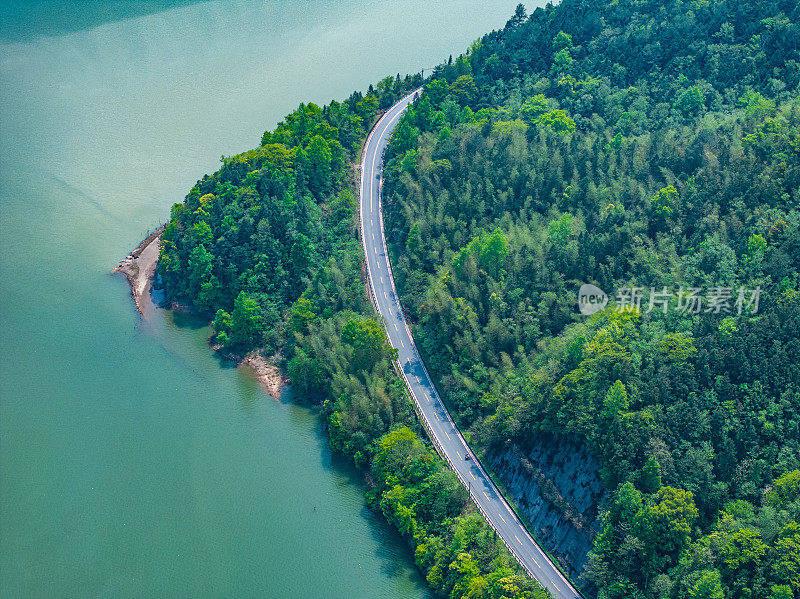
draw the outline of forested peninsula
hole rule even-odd
[[[800,4],[786,0],[734,1],[565,0],[527,14],[521,4],[503,29],[488,34],[426,78],[392,76],[340,103],[301,105],[249,152],[223,159],[220,170],[198,182],[173,212],[163,234],[158,273],[168,299],[186,301],[212,318],[216,341],[235,353],[257,349],[282,361],[297,397],[319,405],[333,450],[351,458],[371,483],[366,500],[406,537],[430,586],[441,597],[547,597],[547,593],[525,576],[428,443],[392,361],[394,353],[368,300],[357,228],[355,170],[361,146],[379,111],[422,83],[425,91],[402,118],[387,153],[384,194],[387,238],[402,303],[425,361],[456,421],[477,450],[489,453],[508,443],[524,445],[545,434],[585,445],[598,462],[605,492],[587,566],[577,583],[599,598],[800,598]],[[578,311],[578,289],[587,282],[609,293],[610,303],[590,316]]]

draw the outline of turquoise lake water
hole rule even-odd
[[[269,398],[247,374],[219,362],[206,347],[207,328],[191,319],[159,311],[146,322],[136,314],[124,280],[107,273],[204,173],[215,171],[219,157],[248,149],[300,102],[341,99],[386,75],[432,66],[506,20],[518,1],[445,1],[286,0],[53,2],[0,0],[0,597],[246,597],[417,598],[428,594],[403,541],[363,505],[361,480],[329,453],[316,416],[302,407]]]

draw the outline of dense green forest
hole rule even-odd
[[[605,598],[658,597],[800,598],[800,89],[800,5],[780,0],[666,2],[565,0],[557,7],[538,9],[528,18],[521,6],[506,28],[480,39],[465,54],[436,69],[423,97],[404,115],[388,153],[386,225],[398,288],[424,358],[457,420],[486,449],[510,439],[522,443],[546,431],[586,442],[598,460],[608,494],[585,578]],[[612,296],[608,308],[587,318],[577,311],[577,292],[582,283],[593,283]],[[631,287],[644,296],[640,311],[630,308]]]
[[[543,433],[567,436],[586,444],[599,461],[607,493],[585,580],[603,598],[800,598],[800,31],[800,7],[790,0],[733,1],[566,0],[527,15],[521,5],[502,30],[492,32],[434,71],[422,96],[402,118],[386,156],[386,227],[398,288],[424,358],[456,420],[486,452],[509,440],[522,443]],[[190,302],[213,318],[216,341],[240,354],[253,348],[282,357],[296,393],[321,405],[332,448],[352,458],[372,482],[367,500],[407,537],[430,584],[441,597],[543,597],[547,595],[525,576],[469,502],[457,480],[426,443],[404,387],[392,369],[393,354],[365,294],[361,249],[356,232],[355,164],[364,138],[379,111],[423,81],[398,75],[340,103],[302,105],[250,152],[223,159],[220,171],[202,179],[172,211],[158,268],[168,298]],[[583,283],[594,283],[612,297],[608,308],[588,317],[578,313],[577,292]],[[641,311],[624,304],[626,288],[642,294]]]
[[[213,320],[215,339],[228,352],[244,353],[255,348],[267,356],[282,356],[296,396],[319,404],[333,449],[351,458],[371,482],[366,500],[407,538],[430,585],[442,596],[471,596],[492,599],[544,599],[548,594],[527,577],[493,531],[468,502],[467,491],[426,442],[403,383],[391,367],[394,354],[368,300],[362,267],[363,255],[356,228],[355,165],[368,132],[379,113],[422,82],[420,76],[383,79],[365,95],[356,92],[344,103],[302,105],[271,132],[265,133],[258,148],[236,156],[223,157],[221,170],[202,179],[191,189],[184,202],[174,206],[163,236],[158,272],[168,301],[187,302]]]

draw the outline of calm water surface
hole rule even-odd
[[[426,597],[426,591],[402,541],[364,507],[358,477],[330,456],[315,415],[293,404],[269,399],[246,374],[218,362],[206,347],[207,327],[160,311],[149,322],[137,318],[123,280],[109,275],[108,270],[152,228],[203,174],[215,170],[219,157],[256,146],[261,134],[301,101],[340,99],[388,74],[428,68],[507,19],[518,0],[413,1],[319,0],[144,1],[74,2],[0,0],[0,597]]]

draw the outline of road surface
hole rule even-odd
[[[581,597],[537,544],[505,500],[456,427],[438,394],[419,355],[401,309],[393,278],[385,241],[381,205],[381,197],[383,153],[393,130],[406,107],[413,101],[417,92],[413,92],[398,102],[381,117],[368,138],[362,156],[360,198],[360,213],[362,237],[367,263],[367,273],[373,301],[383,319],[390,343],[399,350],[398,363],[425,427],[438,450],[445,458],[468,490],[477,507],[527,572],[548,590],[556,599],[577,599]]]

